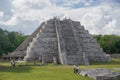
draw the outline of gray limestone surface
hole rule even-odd
[[[113,71],[106,69],[102,68],[98,68],[96,69],[89,69],[79,70],[79,74],[83,76],[88,76],[94,79],[95,80],[113,80],[120,79],[120,73],[118,72]]]
[[[100,46],[95,39],[91,36],[87,30],[85,30],[84,26],[81,25],[80,22],[76,21],[72,21],[71,19],[65,19],[61,20],[57,18],[56,18],[45,21],[41,24],[36,31],[21,44],[13,53],[15,54],[19,52],[20,53],[24,53],[25,55],[24,60],[28,62],[28,61],[37,60],[38,58],[44,62],[46,62],[44,63],[50,62],[54,63],[52,62],[63,64],[71,65],[80,64],[89,65],[89,61],[91,60],[93,61],[106,62],[110,61],[110,56],[105,54]],[[54,59],[55,58],[57,59]]]

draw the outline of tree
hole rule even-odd
[[[120,53],[120,40],[116,41],[114,45],[116,50],[115,51],[116,53]]]
[[[27,37],[26,35],[16,32],[8,32],[10,31],[0,29],[0,56],[2,56],[2,54],[6,54],[15,50]]]
[[[114,35],[102,35],[104,36],[100,35],[93,35],[93,36],[97,41],[103,49],[104,51],[105,52],[110,54],[113,53],[120,53],[120,49],[119,51],[120,47],[120,36]]]

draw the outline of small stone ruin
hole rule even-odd
[[[106,69],[102,68],[99,68],[95,69],[85,69],[79,70],[79,74],[83,76],[88,76],[94,79],[95,80],[117,80],[115,79],[119,80],[118,79],[120,80],[120,73],[118,72],[113,71]]]

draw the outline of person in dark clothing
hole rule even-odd
[[[79,68],[80,67],[76,66],[76,74],[78,74]]]
[[[76,65],[73,66],[74,73],[76,73]]]
[[[79,69],[77,65],[72,66],[75,67],[73,69],[75,74],[77,74]]]

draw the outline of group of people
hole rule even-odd
[[[74,65],[73,68],[75,74],[78,74],[79,73],[79,69],[78,65]],[[11,59],[11,66],[15,67],[16,65],[15,59]]]
[[[74,65],[73,68],[75,74],[78,74],[79,73],[79,69],[78,65]]]

